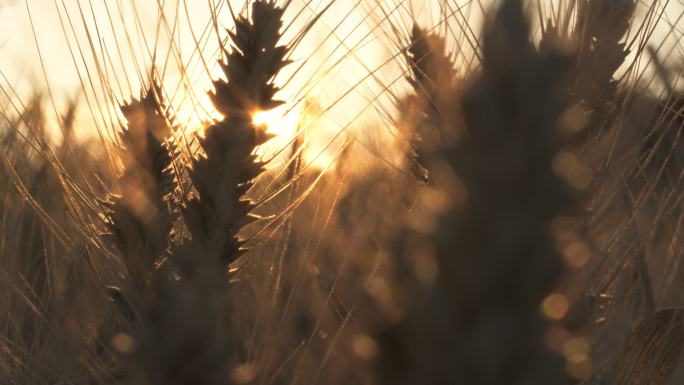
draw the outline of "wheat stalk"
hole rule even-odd
[[[482,70],[465,89],[462,101],[451,100],[452,105],[461,104],[465,118],[460,125],[441,128],[461,132],[459,139],[438,152],[434,164],[440,172],[435,174],[435,184],[447,194],[451,207],[437,216],[434,231],[429,227],[406,231],[397,263],[400,282],[414,282],[414,286],[405,289],[399,297],[409,309],[400,322],[380,337],[382,352],[380,364],[381,383],[396,384],[439,383],[459,384],[565,383],[565,369],[562,359],[544,345],[545,324],[538,306],[557,283],[562,267],[562,260],[549,233],[549,225],[556,216],[573,214],[576,206],[573,189],[552,168],[553,159],[565,144],[557,129],[558,119],[568,105],[567,80],[571,58],[557,52],[538,53],[528,39],[528,25],[520,0],[506,0],[485,30],[483,41]]]
[[[167,202],[173,190],[172,160],[165,141],[172,135],[172,127],[166,115],[159,85],[155,83],[138,100],[134,99],[129,103],[122,106],[121,110],[127,122],[127,128],[123,129],[120,135],[124,148],[122,155],[125,170],[119,181],[121,186],[121,195],[112,195],[108,204],[108,220],[107,225],[119,250],[132,284],[141,290],[150,285],[150,276],[155,264],[167,253],[169,234],[173,224]]]
[[[443,38],[433,33],[427,33],[415,23],[412,29],[411,43],[407,49],[406,59],[411,75],[407,79],[414,91],[404,103],[408,106],[409,115],[403,118],[410,118],[412,113],[417,115],[410,124],[413,131],[411,135],[409,157],[412,174],[420,181],[425,182],[429,181],[429,173],[426,164],[431,153],[444,144],[447,135],[441,128],[447,124],[456,120],[457,110],[453,109],[450,102],[457,98],[456,77],[452,60],[445,53],[445,42]],[[400,111],[407,111],[405,107]]]
[[[281,18],[284,10],[275,6],[274,2],[258,0],[252,3],[251,21],[241,16],[235,20],[236,26],[235,32],[229,32],[233,48],[230,52],[224,48],[226,59],[221,65],[227,80],[218,80],[214,82],[215,91],[210,95],[216,109],[226,117],[207,128],[204,137],[199,140],[203,154],[194,158],[189,174],[197,194],[181,211],[191,237],[180,249],[174,252],[174,260],[184,274],[193,274],[199,262],[195,260],[198,255],[214,268],[220,263],[224,270],[243,253],[242,242],[237,236],[240,229],[258,217],[250,214],[255,205],[244,196],[253,185],[255,179],[263,170],[263,164],[258,161],[254,149],[269,138],[262,127],[255,126],[252,122],[252,115],[258,111],[271,109],[282,103],[273,98],[278,89],[272,82],[275,75],[287,62],[284,58],[288,48],[278,45],[282,23]]]
[[[223,48],[226,59],[221,65],[228,80],[214,81],[215,90],[211,97],[217,110],[224,115],[224,119],[209,126],[199,142],[201,154],[193,158],[188,172],[196,193],[180,210],[190,238],[172,245],[167,259],[152,277],[151,290],[142,297],[141,327],[134,336],[135,348],[128,352],[129,372],[150,384],[225,384],[242,362],[240,336],[221,328],[227,304],[228,268],[243,252],[237,232],[256,218],[250,212],[255,205],[245,195],[263,169],[254,152],[256,147],[269,139],[262,128],[252,124],[253,112],[274,108],[280,103],[272,98],[278,89],[272,82],[274,76],[287,63],[284,58],[288,48],[278,45],[283,10],[270,1],[258,0],[252,3],[251,18],[240,16],[235,21],[235,32],[228,31],[233,49]]]

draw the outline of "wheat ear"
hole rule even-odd
[[[140,98],[122,106],[121,110],[127,122],[127,127],[121,131],[120,138],[124,148],[122,155],[125,170],[120,179],[121,194],[110,198],[107,225],[119,250],[131,281],[139,288],[148,287],[151,272],[155,263],[167,252],[169,235],[172,225],[172,219],[167,203],[174,186],[171,155],[164,141],[172,135],[172,127],[166,116],[160,86],[155,83]]]
[[[445,54],[445,40],[437,34],[428,33],[416,24],[413,25],[411,38],[411,43],[406,50],[406,61],[411,73],[406,79],[413,88],[414,92],[405,103],[409,104],[409,111],[417,110],[417,116],[413,120],[411,130],[410,149],[408,155],[412,173],[420,182],[428,182],[430,178],[427,166],[428,158],[444,141],[446,135],[441,128],[450,121],[454,121],[454,110],[449,102],[456,99],[456,76],[452,59]]]
[[[150,292],[144,297],[141,327],[134,337],[136,345],[129,367],[132,374],[146,383],[172,385],[215,385],[231,383],[231,373],[246,359],[242,355],[241,336],[224,325],[228,296],[228,266],[242,254],[242,243],[237,233],[255,218],[250,213],[255,204],[245,197],[264,165],[256,159],[255,148],[269,139],[263,129],[252,124],[252,114],[258,110],[270,109],[280,103],[272,98],[278,89],[272,83],[273,76],[287,63],[284,58],[288,48],[278,45],[283,10],[270,1],[257,0],[252,3],[250,18],[240,16],[235,21],[235,32],[229,32],[232,49],[224,49],[226,60],[221,65],[227,79],[214,82],[215,90],[211,97],[218,111],[224,115],[224,119],[208,127],[204,136],[199,139],[201,154],[193,158],[188,172],[196,193],[180,210],[190,238],[172,246],[167,259],[154,274]]]
[[[189,173],[197,195],[181,210],[191,237],[175,255],[179,267],[185,274],[191,274],[197,267],[194,256],[207,259],[209,264],[220,263],[224,270],[243,253],[243,243],[238,236],[239,230],[257,218],[250,213],[255,204],[244,196],[252,186],[256,177],[263,171],[263,165],[254,153],[256,147],[269,139],[263,127],[259,127],[252,123],[252,116],[256,111],[272,109],[282,103],[274,99],[274,95],[279,89],[271,82],[278,71],[288,63],[284,58],[288,50],[285,46],[278,45],[282,23],[281,18],[284,10],[275,6],[274,2],[257,0],[252,5],[251,21],[241,16],[235,20],[235,32],[229,32],[232,47],[230,51],[224,48],[226,60],[220,65],[227,79],[214,81],[215,90],[210,96],[217,110],[224,115],[224,119],[207,128],[205,136],[199,140],[203,154],[194,158]]]
[[[632,0],[584,0],[578,3],[577,20],[573,33],[577,48],[577,59],[575,73],[574,98],[591,114],[586,128],[578,138],[583,141],[591,139],[605,130],[610,118],[611,113],[615,114],[617,102],[618,80],[614,79],[615,74],[630,52],[625,43],[621,42],[627,32],[637,4]]]

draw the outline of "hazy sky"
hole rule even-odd
[[[59,112],[73,96],[79,96],[80,118],[77,128],[82,132],[95,133],[95,127],[106,134],[118,126],[116,105],[140,92],[141,79],[146,83],[154,61],[158,77],[163,78],[165,92],[182,124],[189,129],[198,129],[200,121],[211,117],[212,109],[206,95],[211,88],[211,79],[222,75],[218,66],[218,37],[227,36],[221,27],[218,36],[212,24],[212,8],[218,8],[217,24],[229,28],[233,25],[229,9],[223,0],[18,0],[4,3],[0,10],[0,65],[2,89],[12,96],[10,107],[19,108],[32,92],[43,91]],[[439,20],[433,0],[417,1],[410,5],[389,0],[337,0],[291,55],[293,62],[277,79],[277,84],[286,84],[280,95],[281,99],[302,102],[284,107],[295,109],[275,127],[282,139],[273,141],[271,147],[283,146],[294,132],[302,114],[312,123],[308,133],[316,153],[335,138],[334,148],[353,133],[358,141],[376,140],[378,136],[392,135],[392,128],[382,120],[384,114],[394,113],[390,93],[401,94],[406,87],[403,77],[403,63],[397,47],[406,43],[398,42],[391,26],[410,31],[409,15],[414,14],[428,25],[436,25]],[[305,1],[295,0],[284,18],[289,22],[297,17],[293,26],[286,26],[283,42],[290,42],[314,16],[329,4],[329,0],[313,0],[305,7]],[[230,0],[237,13],[244,4],[244,0]],[[463,9],[457,10],[461,20],[468,18]],[[7,97],[0,93],[0,102],[7,103]],[[312,106],[309,115],[304,109]],[[54,109],[48,115],[55,118]],[[330,150],[322,153],[330,157]],[[198,42],[202,53],[197,53]]]
[[[32,92],[40,89],[53,97],[59,111],[71,97],[78,95],[81,107],[80,130],[87,132],[96,127],[105,130],[115,126],[117,113],[114,105],[139,93],[141,79],[147,79],[154,57],[155,67],[164,80],[165,91],[182,123],[194,127],[212,111],[205,94],[211,87],[210,79],[221,75],[217,66],[218,38],[212,24],[212,7],[219,7],[217,23],[221,26],[232,27],[230,13],[223,0],[0,0],[0,86],[0,106],[4,107],[8,100],[4,93],[11,94],[12,106],[18,106]],[[382,114],[394,112],[389,93],[399,94],[407,88],[402,76],[402,57],[397,55],[400,42],[391,27],[403,28],[401,39],[405,39],[410,28],[410,15],[414,15],[423,25],[438,26],[443,14],[449,15],[451,30],[437,29],[450,36],[450,42],[460,39],[466,58],[473,53],[466,42],[477,33],[482,19],[479,4],[463,0],[416,0],[408,3],[391,0],[337,0],[292,54],[293,63],[276,81],[281,84],[287,83],[281,94],[284,99],[297,100],[307,94],[309,104],[327,112],[315,125],[317,140],[324,142],[341,131],[340,139],[352,131],[361,137],[369,133],[358,128],[381,124],[380,135],[391,134],[391,129],[380,123]],[[303,0],[295,0],[285,19],[290,20],[299,15],[295,24],[288,28],[283,41],[290,41],[313,16],[328,4],[330,0],[314,0],[305,8]],[[677,19],[681,12],[681,5],[674,4],[665,16],[674,29],[681,31],[684,23]],[[292,132],[302,110],[301,103],[289,120],[285,119],[283,131]],[[244,0],[230,0],[237,12]],[[197,41],[202,48],[201,57],[196,51]],[[678,52],[676,46],[669,53]]]

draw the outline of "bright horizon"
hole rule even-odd
[[[10,0],[0,4],[0,16],[4,22],[0,27],[0,64],[2,91],[0,101],[20,110],[32,92],[42,91],[47,98],[46,115],[56,127],[55,108],[59,114],[75,96],[81,103],[76,128],[82,136],[99,130],[109,137],[112,128],[118,128],[118,114],[115,105],[139,96],[141,84],[147,83],[153,61],[157,78],[163,78],[165,97],[170,103],[179,123],[188,131],[200,130],[203,122],[217,117],[206,94],[212,89],[211,80],[222,76],[218,63],[218,38],[214,28],[210,3],[219,8],[217,21],[221,38],[227,36],[221,27],[232,28],[232,20],[226,3],[212,0],[191,6],[188,0],[166,1],[117,0],[110,3],[75,0]],[[391,95],[402,95],[407,89],[402,73],[405,69],[398,42],[392,31],[392,25],[409,30],[411,15],[426,26],[453,39],[460,38],[466,62],[474,51],[464,42],[472,42],[479,31],[482,17],[480,4],[458,0],[449,3],[441,10],[429,0],[398,3],[388,0],[374,4],[370,1],[337,0],[291,54],[292,63],[276,79],[276,84],[285,85],[278,95],[281,100],[296,101],[257,117],[278,137],[267,144],[265,151],[276,151],[288,145],[305,120],[309,122],[306,134],[310,141],[304,156],[322,168],[334,152],[334,148],[350,137],[366,145],[369,140],[382,140],[395,136],[389,116],[397,114]],[[306,8],[301,0],[292,3],[284,20],[291,20],[297,15],[296,23],[285,31],[282,43],[291,42],[309,19],[329,4],[328,0],[313,0]],[[461,31],[445,31],[440,20],[444,13],[466,27]],[[681,16],[682,7],[674,4],[666,15],[672,25]],[[243,1],[232,0],[233,9],[238,12]],[[196,53],[197,42],[202,48],[202,56]],[[311,105],[317,107],[318,112],[307,111]],[[375,127],[372,133],[361,128]]]

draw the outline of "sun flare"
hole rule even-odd
[[[288,107],[284,105],[271,110],[261,111],[255,112],[252,116],[252,120],[255,125],[267,127],[267,132],[278,137],[282,136],[289,138],[297,132],[297,128],[299,124],[300,118],[298,111],[295,109],[288,109]]]
[[[255,125],[265,127],[267,133],[272,135],[272,138],[258,148],[257,153],[267,158],[281,154],[286,157],[290,152],[285,149],[292,145],[295,137],[301,129],[303,129],[301,109],[297,107],[293,108],[287,105],[283,105],[271,110],[262,111],[258,111],[252,114],[252,121]],[[281,163],[278,161],[271,163],[271,167],[275,167]]]

